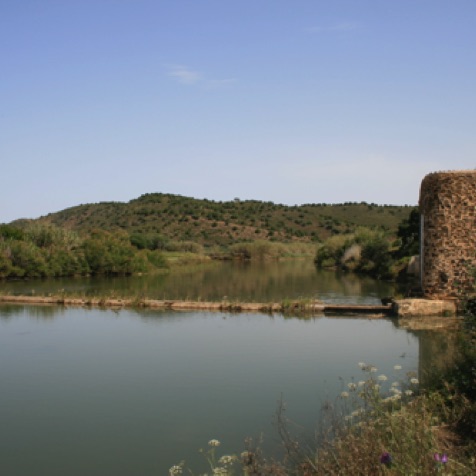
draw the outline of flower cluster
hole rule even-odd
[[[223,455],[225,456],[220,457],[218,461],[221,464],[226,466],[232,464],[236,459],[236,457],[232,455]]]
[[[181,475],[183,472],[183,466],[181,463],[180,465],[176,465],[172,466],[169,470],[169,476],[174,476]]]
[[[340,399],[345,400],[343,404],[346,409],[351,411],[343,419],[351,425],[361,426],[366,414],[370,416],[381,411],[387,411],[390,406],[397,408],[401,405],[400,401],[408,399],[413,395],[419,382],[414,372],[407,373],[407,386],[399,381],[395,381],[388,386],[389,377],[386,374],[374,375],[378,370],[376,366],[359,361],[358,365],[368,376],[367,380],[361,380],[357,382],[351,381],[343,391],[339,395]],[[394,370],[398,371],[402,369],[402,365],[394,365]]]
[[[445,464],[448,462],[448,458],[446,454],[442,453],[444,454],[435,453],[434,455],[434,459],[436,462],[444,465]]]
[[[222,467],[216,467],[214,468],[213,469],[213,475],[217,475],[226,476],[228,475],[228,471],[226,468]]]

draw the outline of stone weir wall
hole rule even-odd
[[[439,298],[458,297],[463,291],[471,289],[473,281],[470,272],[470,268],[476,266],[476,170],[431,173],[424,178],[421,184],[419,205],[422,221],[421,254],[421,283],[425,297]]]

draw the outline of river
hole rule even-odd
[[[311,435],[318,422],[320,405],[327,400],[334,400],[350,380],[363,378],[357,362],[371,363],[389,377],[389,383],[404,376],[407,371],[419,371],[433,359],[438,359],[437,350],[445,352],[442,334],[401,330],[393,320],[340,317],[336,318],[318,317],[303,319],[277,315],[137,310],[109,310],[39,306],[1,305],[0,310],[0,422],[0,473],[10,476],[45,475],[92,476],[167,475],[169,467],[184,459],[197,473],[205,470],[203,456],[197,451],[214,438],[221,440],[220,455],[243,451],[245,438],[264,439],[263,447],[272,454],[279,450],[279,441],[273,423],[279,399],[286,401],[287,415],[304,433]],[[228,270],[219,287],[209,276],[217,276],[217,267],[205,267],[198,278],[184,271],[171,278],[174,283],[195,282],[185,297],[175,283],[154,291],[149,281],[139,277],[137,286],[147,286],[148,293],[178,292],[175,298],[195,298],[199,295],[205,300],[225,295],[246,300],[275,300],[279,297],[313,297],[340,302],[376,302],[390,291],[389,285],[348,276],[323,275],[305,266],[294,264],[275,269],[266,279],[255,269]],[[37,292],[77,286],[84,293],[106,291],[103,280],[63,280],[50,282],[35,281],[1,284],[17,292]],[[108,292],[119,294],[127,290],[127,279],[111,280]],[[241,274],[253,276],[254,281],[246,286]],[[292,265],[301,271],[291,274]]]

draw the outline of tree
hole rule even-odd
[[[408,218],[403,220],[398,227],[397,236],[400,241],[399,249],[396,254],[399,258],[407,256],[411,256],[419,254],[420,238],[420,214],[418,208],[412,209]]]

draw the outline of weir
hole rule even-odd
[[[199,310],[231,312],[253,312],[295,314],[304,313],[310,315],[363,315],[374,318],[387,317],[398,317],[431,316],[452,317],[457,314],[456,301],[413,299],[394,300],[385,305],[331,304],[318,301],[289,301],[281,303],[236,302],[224,301],[216,302],[177,300],[127,299],[91,298],[70,298],[62,296],[33,296],[3,295],[0,298],[1,303],[39,305],[54,305],[84,307],[125,308],[146,308],[182,311]]]

